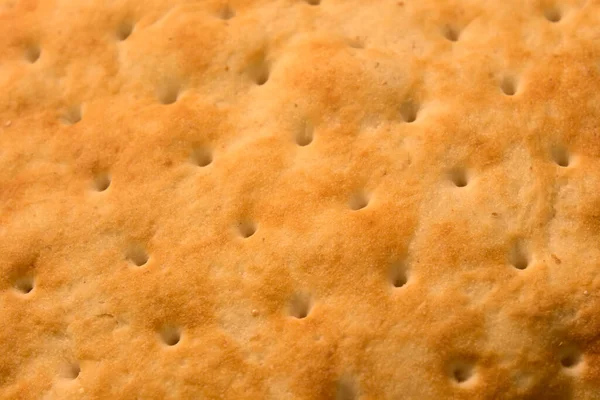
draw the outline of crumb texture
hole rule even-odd
[[[0,0],[0,399],[315,399],[364,400],[387,399],[600,399],[600,0],[203,0]]]

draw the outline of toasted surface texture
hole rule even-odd
[[[600,399],[600,1],[382,0],[97,0],[0,0],[0,399]]]

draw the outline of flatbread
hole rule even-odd
[[[593,0],[530,1],[438,0],[105,0],[0,0],[0,399],[600,399],[600,2]]]

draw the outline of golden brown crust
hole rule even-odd
[[[7,399],[219,398],[278,399],[600,399],[600,123],[600,1],[539,1],[427,0],[275,0],[143,1],[2,0],[0,4],[0,181],[0,397]]]

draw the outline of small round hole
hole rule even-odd
[[[313,134],[314,130],[313,126],[309,123],[306,122],[299,130],[297,133],[296,138],[296,143],[300,146],[306,146],[313,142]]]
[[[249,63],[247,67],[247,73],[250,78],[255,84],[260,86],[265,84],[269,80],[270,72],[269,64],[266,59],[266,53],[264,49],[255,53],[250,56]]]
[[[369,199],[367,195],[364,193],[360,192],[355,194],[350,198],[349,205],[352,210],[357,211],[366,207],[369,203]]]
[[[81,106],[73,106],[64,113],[62,117],[62,122],[68,125],[72,125],[77,123],[81,121],[82,117]]]
[[[158,95],[158,99],[161,104],[168,105],[175,103],[178,99],[179,95],[179,87],[175,85],[170,85],[164,87],[159,90]]]
[[[565,368],[573,368],[577,366],[581,361],[582,357],[580,351],[573,346],[568,346],[561,351],[560,360],[561,365]]]
[[[348,45],[353,48],[356,49],[363,49],[364,47],[364,45],[362,41],[359,37],[356,37],[356,38],[348,40]]]
[[[467,174],[465,170],[461,168],[456,168],[450,172],[450,178],[456,187],[463,188],[461,187],[466,187],[468,184],[468,178]]]
[[[547,20],[553,23],[556,23],[560,21],[562,17],[560,10],[558,8],[552,7],[553,8],[549,8],[544,11],[544,15]]]
[[[127,253],[126,258],[135,265],[139,267],[145,265],[149,261],[149,257],[143,248],[138,246],[134,246],[129,249]]]
[[[268,80],[269,78],[269,72],[267,68],[265,67],[266,68],[261,68],[256,77],[256,84],[260,86],[264,85]]]
[[[570,161],[570,157],[568,152],[567,149],[561,146],[555,146],[552,150],[552,157],[555,163],[561,167],[565,167],[569,166]]]
[[[32,277],[21,277],[15,281],[15,289],[19,292],[23,294],[27,294],[31,292],[33,290],[34,286],[34,281]]]
[[[200,167],[205,167],[211,164],[213,160],[212,153],[208,148],[204,147],[196,147],[192,152],[191,158],[193,163],[194,164]]]
[[[108,189],[111,183],[111,179],[108,173],[101,173],[97,175],[96,174],[93,185],[94,189],[99,192],[102,192]]]
[[[525,245],[522,240],[516,240],[513,245],[510,252],[509,257],[510,264],[516,269],[523,270],[527,268],[530,262],[527,250]]]
[[[409,100],[404,102],[400,107],[400,114],[403,121],[407,123],[412,123],[416,121],[419,109],[418,104],[414,102]]]
[[[501,83],[501,89],[504,94],[508,96],[512,96],[516,94],[517,90],[517,84],[515,79],[511,77],[504,77]]]
[[[312,303],[309,295],[305,293],[296,293],[292,298],[289,305],[289,309],[290,315],[298,319],[303,319],[307,317],[310,312]]]
[[[35,63],[39,58],[41,54],[41,50],[38,46],[34,45],[30,45],[26,50],[25,55],[26,60],[31,63]]]
[[[129,22],[123,22],[118,28],[116,33],[117,37],[120,41],[123,41],[127,39],[131,34],[133,30],[133,24]]]
[[[178,328],[171,326],[164,326],[160,332],[160,336],[163,342],[168,346],[175,346],[180,342],[181,338],[181,332]]]
[[[226,5],[226,6],[222,8],[219,14],[219,17],[224,20],[228,20],[234,17],[235,15],[235,11],[228,6],[230,5]]]
[[[570,354],[565,356],[561,359],[561,363],[563,367],[567,368],[571,368],[578,364],[579,362],[579,354]]]
[[[448,40],[454,42],[458,41],[460,33],[459,30],[451,26],[445,26],[442,30],[442,35]]]
[[[452,377],[454,381],[460,384],[465,382],[469,380],[473,375],[473,366],[465,362],[457,362],[452,368]]]
[[[66,379],[73,380],[74,380],[79,377],[80,372],[81,372],[79,363],[75,362],[71,363],[67,363],[63,365],[61,372],[61,376]]]
[[[393,286],[397,288],[403,287],[408,281],[407,271],[403,263],[398,262],[393,264],[390,270],[390,279]]]
[[[242,237],[244,238],[248,238],[252,236],[256,232],[257,228],[255,224],[251,222],[247,221],[240,223],[239,227],[239,231]]]

